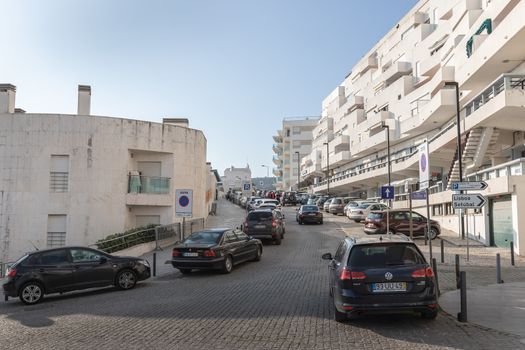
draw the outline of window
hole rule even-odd
[[[50,192],[68,192],[69,163],[69,155],[51,155],[50,166]]]
[[[395,212],[393,215],[393,220],[396,220],[403,221],[407,220],[407,216],[405,212]]]
[[[238,240],[243,241],[248,240],[249,237],[243,232],[239,230],[236,230],[234,231],[236,235],[238,238]]]
[[[85,249],[71,249],[70,251],[73,263],[86,262],[93,262],[100,261],[100,259],[103,255],[93,250]]]
[[[286,129],[286,136],[289,137],[290,135],[290,129]]]
[[[379,268],[389,266],[395,266],[423,264],[425,262],[424,259],[413,244],[390,244],[361,245],[354,247],[351,252],[349,259],[349,265],[352,267],[356,267]]]
[[[69,263],[65,249],[58,249],[60,250],[55,250],[47,252],[41,253],[40,256],[40,261],[36,264],[43,265],[53,265],[64,264]]]
[[[47,236],[47,247],[52,248],[65,246],[66,242],[66,223],[67,215],[48,215]]]
[[[446,203],[445,206],[445,215],[455,215],[457,214],[456,210],[452,207],[452,203]]]
[[[342,259],[345,252],[347,246],[345,242],[341,242],[341,243],[338,248],[334,257],[334,260],[338,262],[340,262]]]
[[[237,241],[238,239],[236,234],[232,231],[226,231],[225,234],[224,243],[232,243]]]
[[[213,244],[217,243],[222,236],[221,232],[214,232],[200,231],[202,232],[198,232],[194,233],[184,240],[184,243],[196,243],[209,244]]]
[[[441,204],[437,204],[439,205],[433,205],[432,208],[432,215],[435,216],[439,216],[443,215],[442,207]]]
[[[293,134],[295,134],[296,135],[301,134],[301,128],[299,127],[293,127]]]

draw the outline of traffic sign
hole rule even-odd
[[[414,200],[423,200],[427,199],[427,195],[426,191],[420,191],[418,192],[412,192],[411,195],[411,199]]]
[[[192,217],[192,204],[193,190],[189,189],[177,189],[176,192],[176,215],[180,217]]]
[[[382,186],[381,189],[381,198],[384,199],[394,199],[394,187],[392,186]]]
[[[486,198],[480,194],[452,194],[452,207],[456,209],[479,208],[483,207],[486,202]]]
[[[464,191],[475,190],[483,190],[487,188],[488,186],[486,182],[482,181],[477,181],[479,182],[453,182],[451,188],[451,189],[455,191],[459,191],[466,190]]]

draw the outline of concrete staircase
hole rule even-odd
[[[466,134],[462,140],[462,154],[463,176],[467,174],[475,171],[488,159],[495,154],[495,148],[499,135],[499,130],[492,127],[480,127],[471,130]],[[448,179],[447,190],[450,190],[451,183],[459,181],[459,162],[456,155],[452,163]]]

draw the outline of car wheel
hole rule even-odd
[[[281,245],[281,238],[282,237],[278,236],[274,239],[274,244],[277,245]]]
[[[425,319],[434,319],[437,317],[438,313],[438,309],[437,308],[435,309],[422,312],[421,313],[421,317]]]
[[[118,289],[124,290],[128,290],[134,288],[136,284],[137,280],[135,272],[126,269],[119,272],[116,277],[116,282],[115,284]]]
[[[190,269],[183,268],[178,270],[180,271],[180,272],[185,275],[190,274],[192,270]]]
[[[230,273],[231,272],[233,268],[233,263],[232,258],[229,254],[225,259],[223,263],[222,272],[226,274]]]
[[[41,284],[37,282],[32,281],[23,285],[19,292],[19,297],[22,302],[27,305],[31,305],[35,304],[39,302],[43,299],[44,295],[44,290]]]
[[[333,305],[334,311],[334,318],[336,322],[343,322],[347,320],[347,318],[346,313],[339,312],[335,306],[335,300],[334,303],[334,307]]]
[[[260,261],[261,259],[262,253],[262,249],[261,247],[257,247],[257,251],[255,256],[253,260],[254,261]]]
[[[429,236],[431,240],[433,240],[437,238],[438,232],[435,228],[432,227],[429,232],[430,233]]]

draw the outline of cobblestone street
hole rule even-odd
[[[435,321],[424,320],[414,315],[397,315],[365,316],[342,325],[334,321],[327,285],[327,263],[320,258],[323,252],[333,252],[344,233],[340,226],[348,222],[347,218],[326,216],[325,225],[297,225],[294,219],[295,208],[286,208],[287,233],[281,246],[265,245],[262,260],[237,266],[232,273],[227,275],[211,272],[197,272],[184,276],[169,266],[157,277],[137,285],[136,289],[124,292],[108,289],[47,297],[41,304],[31,307],[25,306],[16,299],[0,304],[0,349],[118,349],[348,349],[525,349],[525,345],[518,337],[473,325],[459,323],[451,316],[441,312]],[[209,219],[208,226],[235,226],[241,222],[244,211],[225,201],[220,201],[218,216]],[[496,280],[482,267],[469,267],[469,284],[489,284]],[[453,289],[454,282],[453,265],[440,265],[440,280],[442,289]],[[505,268],[504,279],[524,279],[521,268]]]

